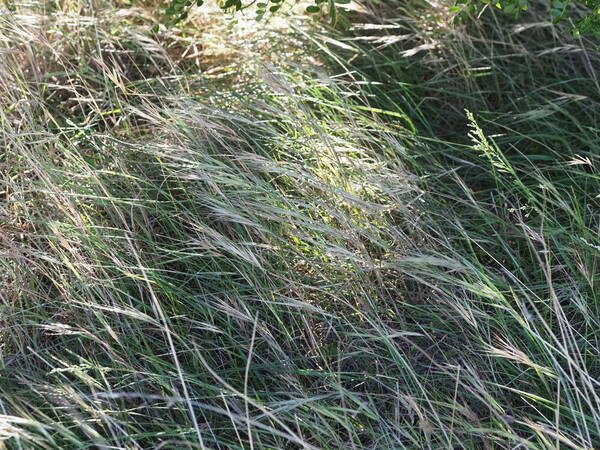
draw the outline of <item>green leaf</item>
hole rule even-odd
[[[335,4],[335,0],[328,0],[329,6],[329,10],[328,10],[331,22],[334,23],[336,22],[336,14],[337,12]]]

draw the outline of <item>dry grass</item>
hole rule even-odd
[[[598,111],[597,56],[585,41],[575,42],[532,19],[510,32],[496,16],[483,17],[485,27],[451,25],[442,4],[402,10],[392,1],[386,10],[365,2],[350,32],[333,31],[294,15],[278,17],[259,29],[244,19],[229,31],[226,19],[214,14],[193,16],[188,24],[151,33],[158,5],[141,8],[85,1],[32,3],[0,13],[0,209],[0,443],[19,448],[593,448],[600,435],[598,380]]]

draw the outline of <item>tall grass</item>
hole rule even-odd
[[[592,448],[600,441],[598,267],[599,127],[598,55],[591,44],[540,25],[539,5],[517,25],[489,12],[473,24],[451,24],[443,5],[361,4],[353,14],[353,28],[342,33],[294,16],[282,16],[258,31],[246,21],[230,32],[224,19],[198,15],[182,28],[150,33],[156,10],[107,3],[78,1],[21,4],[16,11],[2,10],[0,25],[1,223],[0,446],[19,448]]]

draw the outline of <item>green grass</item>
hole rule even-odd
[[[363,3],[350,30],[336,31],[299,17],[279,18],[257,32],[245,21],[232,31],[224,18],[198,16],[183,28],[149,32],[156,10],[127,5],[116,15],[113,2],[31,2],[0,14],[0,448],[467,448],[591,449],[600,443],[599,229],[600,57],[592,43],[539,23],[545,13],[539,4],[517,24],[490,11],[470,24],[451,24],[443,6]]]

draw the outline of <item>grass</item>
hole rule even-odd
[[[517,23],[488,11],[476,22],[452,24],[443,4],[364,3],[356,6],[350,30],[338,31],[297,16],[280,16],[259,30],[243,19],[233,32],[217,15],[197,15],[181,28],[149,32],[157,10],[119,2],[23,2],[16,11],[0,10],[0,196],[0,438],[0,448],[479,448],[592,449],[600,440],[598,257],[599,253],[599,57],[592,43],[542,23],[543,4],[537,4]]]

